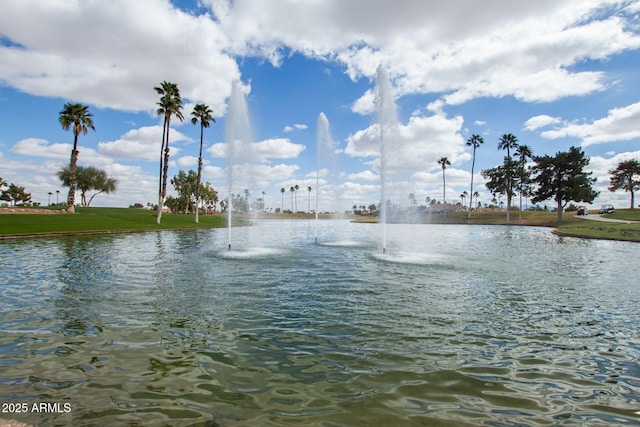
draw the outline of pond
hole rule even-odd
[[[314,221],[273,220],[234,230],[234,250],[227,251],[227,230],[177,231],[0,242],[0,306],[0,417],[40,425],[266,426],[346,426],[483,425],[500,426],[640,424],[640,252],[636,243],[584,240],[555,236],[547,228],[449,225],[388,225],[388,253],[379,251],[380,227],[370,224],[354,224],[344,221],[320,221],[317,235]]]

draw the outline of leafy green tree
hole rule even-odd
[[[196,206],[198,206],[200,198],[199,190],[201,182],[203,161],[202,156],[204,129],[210,127],[211,122],[215,123],[215,120],[212,115],[213,112],[210,107],[204,104],[196,104],[193,109],[191,122],[195,125],[200,121],[200,142],[198,166],[195,200]],[[199,223],[198,213],[199,215],[199,209],[195,209],[195,223]]]
[[[172,178],[171,183],[178,194],[178,197],[172,200],[173,208],[169,208],[174,212],[182,211],[183,212],[192,212],[195,205],[195,197],[197,181],[197,175],[195,171],[191,170],[187,172],[180,170],[177,175]]]
[[[447,166],[451,165],[451,163],[448,159],[447,157],[441,157],[437,162],[441,167],[442,168],[443,186],[443,204],[447,205],[446,204],[446,185],[445,174],[445,170]]]
[[[89,206],[93,200],[98,194],[115,192],[117,188],[117,180],[108,176],[106,171],[89,166],[90,167],[77,166],[76,173],[77,187],[81,193],[81,202],[82,206]],[[70,171],[68,167],[64,167],[57,172],[57,177],[61,180],[64,186],[69,186],[70,180]],[[97,190],[87,201],[87,192]]]
[[[485,178],[486,182],[485,185],[491,194],[495,195],[499,194],[503,195],[507,193],[507,189],[510,183],[507,176],[507,168],[504,164],[498,166],[481,171],[481,175]]]
[[[475,133],[466,141],[466,145],[473,148],[472,163],[471,173],[470,194],[473,194],[474,172],[475,161],[476,153],[476,149],[480,147],[484,142],[483,138]],[[472,217],[471,216],[472,205],[473,197],[471,197],[469,207],[468,218]]]
[[[634,210],[635,204],[634,192],[640,188],[640,161],[633,159],[631,160],[623,161],[619,162],[616,168],[607,172],[611,174],[610,181],[609,191],[615,192],[617,190],[622,189],[625,191],[630,192],[630,208]]]
[[[182,99],[178,88],[176,84],[171,82],[163,81],[159,87],[154,87],[154,89],[161,97],[158,103],[157,114],[164,116],[163,125],[163,130],[160,161],[159,194],[158,210],[156,222],[160,225],[166,192],[168,174],[169,152],[169,138],[171,117],[175,116],[181,121],[185,118],[181,112],[182,106]]]
[[[507,208],[506,212],[507,222],[510,222],[510,214],[511,204],[515,186],[513,185],[514,171],[517,164],[512,161],[511,150],[515,150],[518,146],[518,141],[516,136],[512,134],[503,134],[500,139],[498,146],[498,150],[504,150],[508,153],[504,162],[507,184],[505,188],[507,200]]]
[[[250,210],[249,209],[248,199],[241,194],[232,194],[232,205],[233,213],[246,213]]]
[[[216,190],[212,187],[210,183],[206,182],[207,183],[201,183],[199,188],[200,200],[206,207],[207,211],[211,211],[215,212],[218,201],[218,194]]]
[[[534,180],[538,186],[534,192],[533,203],[553,199],[557,202],[558,221],[561,221],[564,208],[570,201],[591,203],[598,196],[599,192],[595,191],[592,186],[596,183],[596,178],[591,177],[592,173],[584,170],[589,164],[590,160],[580,148],[572,147],[566,152],[559,152],[554,156],[543,156],[533,157],[536,163],[533,168]]]
[[[196,200],[197,177],[197,173],[191,169],[187,172],[180,170],[177,175],[172,178],[171,183],[178,194],[177,197],[169,196],[167,198],[171,197],[171,205],[167,204],[172,212],[182,212],[191,213],[199,208],[200,202],[204,202],[206,206],[215,210],[215,206],[218,202],[218,195],[216,190],[208,183],[200,183],[198,190],[199,198]]]
[[[2,191],[0,195],[0,200],[9,202],[13,205],[22,204],[27,203],[31,201],[31,194],[26,192],[24,187],[18,186],[13,183],[9,184],[7,189]]]
[[[75,212],[76,175],[77,161],[79,152],[78,149],[78,137],[81,132],[86,135],[89,128],[95,131],[95,127],[93,121],[93,116],[89,111],[89,107],[85,105],[77,103],[66,103],[59,115],[59,121],[64,131],[72,128],[74,139],[69,168],[69,191],[67,201],[67,210],[70,214]]]

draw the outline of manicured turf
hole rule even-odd
[[[564,212],[562,222],[557,222],[557,212],[535,211],[524,211],[522,220],[520,221],[518,211],[512,212],[511,221],[507,224],[504,210],[497,210],[493,211],[473,212],[469,220],[465,212],[450,212],[446,214],[434,214],[421,218],[424,223],[449,224],[474,224],[497,225],[519,225],[553,227],[557,234],[578,237],[617,240],[622,240],[640,242],[640,222],[632,224],[602,222],[583,219],[576,217],[575,212]],[[618,210],[615,214],[605,216],[608,218],[640,221],[640,209],[632,210]],[[360,222],[376,222],[377,218],[365,218]],[[590,212],[590,215],[596,214],[598,210]]]
[[[222,215],[199,215],[200,223],[195,225],[193,215],[173,214],[163,214],[160,226],[156,224],[156,212],[142,209],[124,208],[76,208],[76,214],[0,214],[0,238],[48,234],[103,233],[130,231],[151,231],[155,230],[226,227],[226,217]],[[508,224],[503,210],[474,212],[469,221],[465,212],[452,212],[445,214],[435,214],[423,218],[424,222],[447,224],[474,224],[543,226],[556,228],[557,234],[581,237],[635,241],[640,242],[640,222],[632,224],[598,222],[576,218],[575,212],[566,212],[561,223],[557,223],[557,214],[553,212],[535,212],[525,211],[521,222],[517,211],[512,212],[511,220]],[[611,218],[640,221],[640,210],[632,210],[624,209],[606,217]],[[283,214],[268,216],[275,218],[312,218],[313,214],[296,216]],[[360,217],[361,222],[375,222],[378,218]],[[242,219],[233,219],[240,223]]]
[[[193,228],[209,228],[226,226],[226,218],[220,215],[199,215],[199,224],[194,224],[194,215],[170,214],[163,214],[160,226],[156,224],[156,212],[142,209],[124,208],[76,208],[76,214],[0,214],[0,236],[14,236],[19,235],[68,233],[136,231]]]

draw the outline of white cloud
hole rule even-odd
[[[629,22],[635,19],[632,10],[619,10],[617,14],[604,16],[600,13],[609,2],[593,0],[519,2],[506,4],[502,1],[474,2],[455,0],[438,4],[416,0],[401,0],[395,2],[355,0],[347,3],[337,0],[310,3],[285,0],[272,4],[256,0],[208,0],[211,7],[231,42],[232,50],[241,55],[250,54],[261,55],[277,65],[282,59],[286,47],[309,56],[337,60],[347,67],[347,73],[353,80],[363,77],[373,78],[377,65],[383,64],[387,67],[399,94],[418,93],[445,93],[444,100],[451,104],[459,104],[478,97],[499,97],[511,95],[528,102],[555,100],[567,96],[584,94],[603,89],[607,83],[601,71],[574,71],[572,66],[587,59],[603,59],[620,52],[640,47],[640,37],[632,32]],[[353,105],[353,111],[366,112],[371,108],[367,93]]]
[[[232,55],[258,55],[277,65],[292,52],[342,63],[351,79],[372,78],[379,63],[388,69],[398,95],[414,93],[440,93],[448,104],[459,104],[475,98],[511,96],[527,102],[548,101],[605,89],[607,76],[599,70],[574,71],[571,66],[589,59],[603,60],[618,53],[640,47],[640,36],[632,32],[635,11],[632,5],[604,15],[600,12],[611,3],[607,0],[582,0],[519,2],[454,0],[438,4],[416,0],[372,0],[305,2],[284,0],[274,3],[257,0],[202,0],[214,13],[197,16],[183,12],[165,0],[149,0],[69,3],[25,0],[4,4],[0,24],[3,36],[14,46],[0,46],[0,79],[11,86],[32,94],[72,99],[107,108],[153,111],[157,97],[152,88],[164,80],[177,82],[186,100],[208,103],[219,117],[224,114],[232,81],[240,78],[239,68]],[[366,113],[371,107],[369,91],[353,105],[353,111]],[[29,16],[29,25],[24,25],[24,16]]]
[[[413,170],[430,170],[438,167],[435,160],[446,155],[453,163],[468,159],[469,154],[466,153],[464,140],[460,134],[463,121],[462,117],[457,117],[450,119],[442,115],[423,116],[413,116],[406,125],[398,124],[397,136],[391,136],[385,139],[385,152],[388,153],[386,165],[388,170],[396,173]],[[345,153],[354,157],[379,157],[380,149],[380,142],[379,129],[377,125],[373,125],[348,137]]]
[[[48,140],[37,138],[27,138],[17,142],[10,151],[13,154],[25,155],[30,156],[34,156],[59,160],[70,159],[72,144],[62,143],[49,144]]]
[[[116,158],[145,160],[152,161],[159,161],[160,155],[160,147],[162,139],[162,126],[155,125],[143,127],[136,129],[129,130],[117,140],[106,142],[100,142],[98,145],[98,151],[102,154]],[[180,148],[175,147],[175,142],[189,141],[189,138],[175,129],[171,129],[170,136],[170,155],[174,156],[180,152]]]
[[[640,121],[640,102],[623,107],[609,110],[607,116],[589,123],[580,124],[576,123],[566,123],[555,129],[542,132],[541,136],[550,139],[554,139],[570,137],[581,139],[583,147],[597,144],[618,141],[625,141],[640,138],[640,128],[637,126]]]
[[[525,123],[524,128],[529,131],[534,131],[540,128],[555,124],[562,122],[558,117],[552,117],[548,115],[540,115],[529,118]]]
[[[46,139],[32,138],[27,138],[17,142],[9,151],[13,154],[38,157],[57,160],[63,163],[68,163],[70,159],[72,144],[62,143],[56,143],[50,144]],[[83,147],[80,140],[78,148],[79,153],[78,164],[84,164],[103,165],[111,163],[111,159],[97,152],[93,148]]]
[[[301,144],[296,144],[285,138],[274,138],[265,140],[247,145],[243,143],[243,147],[236,147],[235,152],[244,159],[247,159],[258,162],[262,162],[268,159],[287,159],[296,158],[307,148]],[[227,158],[227,143],[215,143],[206,151],[214,157],[219,158]]]
[[[177,159],[177,165],[181,167],[186,167],[197,166],[198,162],[198,157],[192,156],[186,155],[188,156],[183,156]]]
[[[0,23],[3,36],[20,47],[0,46],[0,80],[27,93],[75,100],[97,106],[126,110],[154,110],[157,96],[153,88],[165,79],[178,84],[184,97],[196,102],[206,102],[218,115],[225,111],[225,98],[230,94],[231,80],[239,78],[239,71],[234,59],[226,52],[227,38],[218,25],[208,15],[194,16],[180,11],[164,0],[116,0],[105,2],[42,2],[35,0],[4,3]],[[30,25],[24,25],[26,16]]]
[[[348,175],[347,179],[354,180],[374,181],[378,181],[380,180],[380,176],[376,174],[369,170],[366,170],[361,172]]]
[[[287,133],[296,130],[304,130],[308,128],[309,127],[305,124],[296,124],[292,125],[288,125],[283,128],[283,132]]]

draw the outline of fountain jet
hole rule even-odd
[[[251,156],[251,131],[248,110],[245,98],[242,89],[241,83],[237,81],[233,83],[229,101],[227,118],[225,132],[225,137],[227,161],[228,195],[228,249],[231,250],[232,242],[232,235],[233,189],[235,184],[234,179],[238,178],[235,173],[234,170],[240,161],[244,160],[248,162],[252,161]]]
[[[331,163],[335,163],[334,158],[335,147],[330,134],[329,122],[325,114],[321,112],[318,117],[317,122],[317,161],[316,184],[316,195],[315,218],[316,222],[315,227],[315,241],[318,242],[318,226],[319,204],[319,196],[321,191],[320,184],[320,174],[323,167],[327,167],[329,171],[335,170],[335,164],[329,164]],[[327,175],[327,182],[331,181],[330,175]],[[325,189],[321,189],[325,192]]]
[[[387,236],[386,230],[387,214],[387,181],[388,177],[387,162],[386,143],[391,140],[397,133],[398,123],[396,109],[391,92],[391,88],[389,78],[385,69],[381,65],[377,68],[376,77],[376,82],[375,101],[378,123],[380,134],[380,156],[379,165],[381,185],[381,195],[380,222],[382,225],[382,252],[386,254]]]

